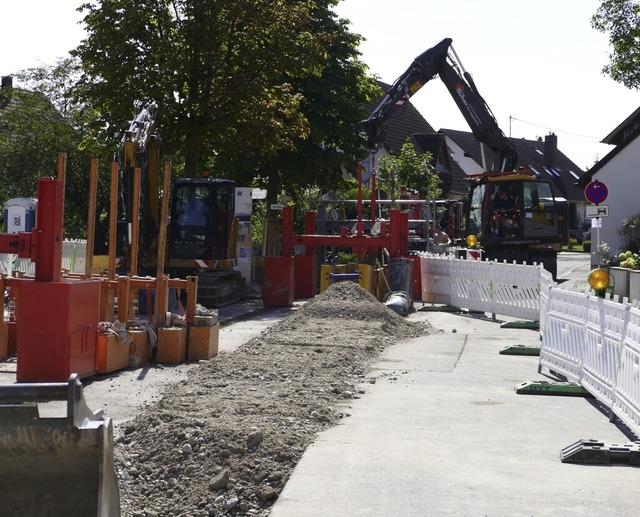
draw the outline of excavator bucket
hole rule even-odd
[[[86,406],[79,377],[74,373],[67,383],[14,384],[0,386],[0,516],[101,516],[120,516],[119,490],[113,462],[113,426],[110,418],[103,416],[101,411],[94,413]],[[53,418],[40,417],[37,402],[67,400],[66,417]]]

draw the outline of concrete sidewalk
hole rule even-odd
[[[611,443],[626,443],[631,440],[599,410],[593,398],[517,395],[514,388],[523,381],[550,380],[549,376],[537,373],[538,357],[499,355],[504,346],[518,344],[540,346],[538,331],[501,328],[502,322],[476,316],[419,311],[409,318],[428,320],[443,333],[429,335],[389,347],[375,364],[369,377],[377,381],[361,385],[366,393],[343,409],[350,414],[341,424],[326,431],[306,451],[271,513],[271,517],[338,516],[551,516],[629,516],[638,514],[637,489],[640,471],[630,466],[593,466],[562,464],[560,450],[582,439],[596,439]]]

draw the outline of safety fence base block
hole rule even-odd
[[[596,465],[607,464],[626,464],[636,466],[640,465],[640,441],[621,444],[609,444],[592,439],[588,440],[583,439],[561,450],[561,460],[563,463],[584,464]]]
[[[516,345],[510,345],[502,349],[498,354],[505,355],[533,356],[540,356],[540,347],[521,344]]]
[[[460,312],[463,310],[459,307],[448,305],[425,305],[418,309],[418,311],[431,312]]]
[[[539,330],[539,321],[515,321],[513,322],[507,322],[502,324],[500,328],[515,328],[522,329]]]
[[[517,394],[553,395],[571,396],[593,397],[581,384],[574,382],[560,382],[538,381],[527,381],[516,386],[515,390]]]

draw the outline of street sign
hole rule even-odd
[[[585,208],[585,218],[592,218],[609,217],[609,205],[586,205]]]
[[[283,204],[271,204],[271,210],[283,210],[283,209],[285,205]]]
[[[585,191],[585,197],[590,203],[598,205],[604,202],[607,198],[608,194],[608,190],[605,184],[597,180],[591,182],[586,186]]]

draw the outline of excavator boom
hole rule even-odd
[[[486,145],[494,152],[495,160],[491,170],[498,172],[511,171],[516,166],[518,158],[514,147],[499,127],[490,109],[479,93],[470,74],[464,71],[452,46],[452,39],[447,38],[416,57],[409,67],[394,83],[378,105],[363,123],[367,134],[368,146],[371,150],[377,149],[384,139],[384,124],[390,116],[428,82],[437,76],[442,80],[473,133],[476,140]]]

